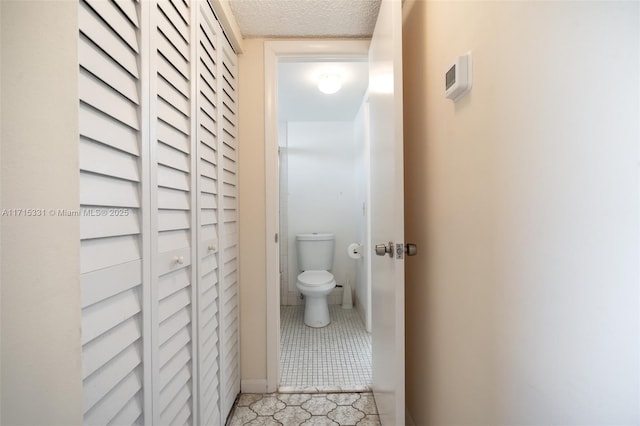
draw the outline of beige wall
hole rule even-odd
[[[407,0],[404,15],[406,236],[420,247],[419,257],[407,259],[406,308],[407,408],[416,425],[613,424],[638,424],[639,416],[638,254],[639,234],[638,184],[640,18],[638,2],[431,2]],[[454,57],[472,49],[474,62],[473,90],[456,105],[443,97],[444,73]]]
[[[8,425],[74,425],[82,422],[79,255],[79,218],[23,217],[2,216],[1,307],[1,356],[2,416],[0,423]],[[1,204],[3,209],[31,208],[38,209],[78,209],[77,42],[77,3],[68,1],[3,1],[1,5],[1,133]]]
[[[239,136],[241,142],[239,150],[240,248],[240,268],[241,368],[241,377],[244,382],[263,380],[266,387],[266,251],[265,163],[264,90],[264,39],[244,39],[243,44],[243,54],[239,56],[239,81],[241,81],[239,92],[240,117]]]
[[[2,384],[1,375],[2,367],[1,334],[2,330],[1,326],[2,310],[2,297],[1,299],[2,291],[2,226],[0,226],[0,422],[2,422]],[[2,173],[1,169],[2,159],[2,134],[1,130],[3,126],[2,119],[2,102],[0,101],[0,213],[3,207],[2,196]],[[2,49],[2,31],[0,26],[0,99],[2,99],[2,59],[1,55]],[[0,3],[0,25],[2,22],[2,6]]]

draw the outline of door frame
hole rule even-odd
[[[265,104],[265,193],[266,215],[266,283],[267,329],[266,339],[267,349],[267,392],[274,392],[278,390],[280,378],[280,289],[279,244],[275,237],[279,232],[279,197],[278,130],[278,100],[277,96],[278,64],[281,59],[343,59],[368,58],[370,39],[327,40],[323,39],[305,39],[303,40],[282,40],[264,41]]]

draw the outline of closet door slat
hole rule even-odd
[[[135,104],[139,104],[139,98],[137,88],[137,79],[117,64],[112,61],[105,53],[99,50],[86,38],[82,37],[79,43],[79,56],[83,58],[82,66],[88,71],[99,79],[107,82],[121,94]]]
[[[79,114],[79,132],[82,138],[86,138],[139,157],[140,153],[140,149],[138,136],[139,134],[137,130],[117,122],[107,115],[95,109],[89,105],[81,103]],[[82,155],[79,161],[87,161]]]
[[[141,220],[140,216],[142,169],[140,160],[142,139],[140,66],[142,43],[138,27],[140,10],[136,2],[124,0],[113,2],[98,0],[80,0],[79,5],[79,134],[81,269],[83,384],[84,424],[111,424],[129,425],[144,423],[143,374],[143,257]]]
[[[224,184],[220,186],[221,194],[221,204],[220,223],[222,228],[220,237],[221,245],[221,288],[220,295],[221,361],[220,366],[222,374],[221,387],[223,418],[231,411],[235,397],[240,389],[239,366],[239,337],[238,272],[238,232],[237,211],[238,207],[237,166],[237,156],[238,142],[235,136],[236,116],[235,110],[237,102],[237,58],[226,38],[221,40],[221,47],[218,52],[220,69],[222,78],[218,78],[218,93],[225,93],[222,102],[225,108],[218,108],[222,139],[219,143],[219,158],[222,164],[219,168],[219,178]]]
[[[79,91],[81,101],[86,103],[135,130],[140,130],[139,118],[137,112],[137,105],[133,103],[119,93],[113,87],[98,79],[88,72],[81,72],[79,80]]]
[[[119,31],[127,31],[127,28],[118,28],[113,26],[99,17],[94,10],[84,2],[80,2],[79,13],[79,28],[81,33],[94,43],[97,48],[104,52],[118,65],[131,74],[134,78],[139,78],[140,72],[138,61],[139,56],[125,43],[119,35]],[[138,46],[140,46],[140,41],[138,38]],[[80,59],[81,66],[83,58]]]
[[[114,0],[114,2],[117,6],[122,12],[136,28],[139,28],[139,19],[137,11],[135,2],[128,0]]]
[[[154,218],[152,233],[152,265],[154,323],[152,327],[153,338],[154,368],[154,423],[163,425],[184,424],[197,424],[196,351],[197,332],[196,327],[196,292],[197,284],[196,265],[191,261],[196,251],[194,182],[196,178],[193,135],[194,87],[191,65],[192,47],[192,11],[183,5],[178,9],[170,0],[158,0],[151,9],[153,26],[152,31],[152,108],[155,113],[152,122],[154,137],[151,142],[153,155],[151,165],[155,180],[151,214]]]
[[[139,53],[138,39],[136,30],[137,29],[115,3],[102,0],[85,0],[88,5],[106,22],[113,28],[118,28],[117,33],[120,39],[124,41],[131,50],[137,54]]]
[[[115,388],[89,410],[85,415],[85,423],[89,425],[116,424],[116,419],[124,417],[122,414],[133,402],[140,405],[142,396],[139,390],[143,384],[140,378],[142,373],[138,367],[117,384]],[[132,422],[133,425],[141,422],[139,418]]]
[[[200,237],[198,256],[198,289],[199,303],[198,320],[199,343],[198,348],[200,355],[199,360],[200,418],[203,425],[223,425],[227,416],[222,414],[222,405],[220,384],[221,372],[219,312],[220,298],[220,270],[219,265],[220,247],[218,227],[218,218],[221,213],[219,208],[218,175],[219,148],[217,116],[218,112],[217,97],[215,92],[217,85],[217,69],[215,63],[223,34],[207,2],[201,2],[198,7],[199,22],[197,36],[198,43],[196,67],[198,79],[197,84],[198,101],[197,128],[196,132],[198,161],[199,166],[197,183],[198,201],[198,229]]]

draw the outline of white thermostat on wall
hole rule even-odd
[[[451,99],[455,102],[468,93],[472,85],[472,57],[471,52],[467,52],[466,55],[458,56],[456,60],[447,70],[445,76],[445,97]]]

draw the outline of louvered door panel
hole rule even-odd
[[[152,141],[154,157],[151,170],[155,177],[155,202],[153,207],[155,223],[153,246],[154,306],[156,310],[153,332],[155,336],[154,389],[154,423],[162,425],[194,424],[194,316],[195,266],[193,262],[195,236],[193,226],[195,194],[192,190],[195,177],[193,167],[192,115],[191,46],[191,11],[182,0],[159,0],[151,10],[153,26],[152,41],[154,82],[152,86],[155,93],[152,100],[154,107],[156,140]]]
[[[218,189],[218,125],[217,120],[219,99],[216,90],[218,70],[216,64],[221,31],[208,3],[200,2],[198,13],[198,60],[196,66],[198,78],[197,144],[198,156],[198,218],[199,244],[198,287],[199,303],[199,328],[200,420],[203,425],[221,425],[219,389],[220,380],[219,333],[219,279],[218,218],[219,214],[218,201],[219,194]]]
[[[88,424],[223,425],[239,391],[238,265],[236,57],[224,35],[208,1],[168,0],[79,0],[79,28],[80,162],[82,319],[84,423]]]
[[[221,392],[223,396],[222,409],[224,416],[228,414],[240,389],[239,358],[239,327],[238,254],[238,224],[237,220],[238,198],[238,191],[237,88],[237,57],[225,38],[221,43],[219,57],[220,63],[218,68],[221,72],[218,84],[221,104],[219,113],[221,141],[219,145],[221,208],[221,301],[221,370],[223,375]]]
[[[123,0],[116,3],[96,0],[79,1],[79,93],[80,101],[79,132],[81,227],[81,265],[84,424],[108,425],[140,424],[144,422],[142,321],[143,241],[141,214],[143,204],[141,194],[141,150],[140,53],[139,8],[136,2]]]

